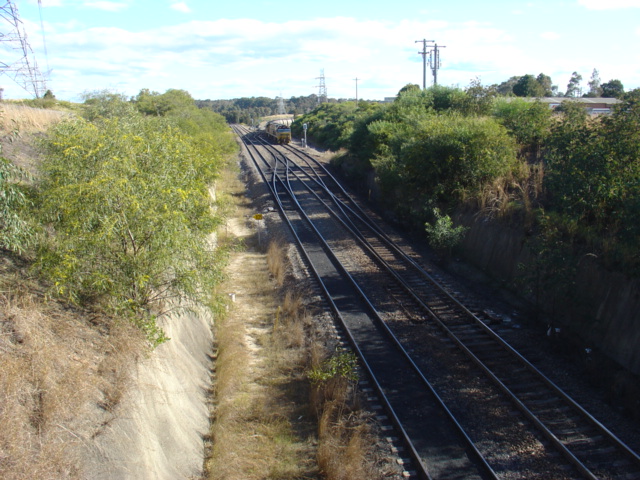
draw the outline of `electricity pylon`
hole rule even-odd
[[[328,97],[327,94],[327,90],[325,80],[324,69],[322,69],[321,72],[320,77],[315,78],[320,80],[318,97],[318,103],[323,103],[327,102]]]
[[[27,35],[22,22],[19,17],[18,10],[13,0],[0,0],[0,18],[3,22],[0,28],[0,46],[2,46],[2,58],[0,62],[0,73],[5,74],[13,79],[18,85],[37,98],[41,98],[46,90],[46,80],[39,69],[33,52],[27,40]]]
[[[286,114],[286,110],[283,97],[281,95],[280,97],[276,97],[277,101],[277,113],[278,115],[282,115]]]

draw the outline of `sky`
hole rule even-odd
[[[595,68],[602,82],[619,79],[627,91],[640,87],[640,0],[542,0],[523,2],[516,0],[451,0],[438,2],[425,0],[317,0],[313,1],[251,0],[13,0],[39,69],[47,75],[47,86],[59,100],[81,101],[83,94],[105,90],[134,97],[142,88],[161,93],[171,88],[187,90],[194,99],[227,99],[245,97],[289,97],[317,94],[323,73],[328,97],[379,100],[393,96],[408,83],[423,85],[422,39],[431,47],[437,44],[441,63],[437,73],[437,84],[465,88],[476,78],[484,85],[499,84],[513,76],[547,74],[563,93],[574,71],[582,76],[582,89],[586,93]],[[7,99],[33,97],[6,74],[0,76],[0,83]],[[7,42],[0,42],[0,62],[11,65],[19,55]],[[0,18],[0,33],[8,34],[12,26]],[[435,82],[431,68],[427,64],[426,87]]]

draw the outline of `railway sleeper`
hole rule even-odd
[[[540,383],[535,381],[527,383],[516,383],[509,386],[509,388],[514,394],[526,396],[528,394],[537,394],[536,390],[540,389]]]
[[[476,338],[478,339],[473,339],[469,341],[464,342],[466,346],[476,349],[485,349],[488,353],[489,349],[495,348],[495,341],[490,339]],[[493,355],[493,352],[490,353]]]
[[[611,455],[617,452],[616,448],[612,446],[604,446],[598,447],[594,445],[595,441],[589,438],[587,439],[576,440],[572,442],[563,442],[571,448],[572,452],[578,456],[586,456],[589,458],[589,462],[596,463],[600,463],[601,461],[606,465],[611,465]]]
[[[582,426],[559,428],[553,428],[553,425],[549,422],[547,422],[547,426],[549,426],[553,429],[553,433],[557,436],[567,437],[581,433],[586,435],[589,432],[593,430],[587,426]],[[603,440],[602,435],[597,437],[593,437],[591,438]],[[559,421],[557,427],[562,427]]]

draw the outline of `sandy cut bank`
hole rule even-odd
[[[204,315],[188,314],[167,319],[162,326],[170,340],[159,346],[136,366],[131,386],[123,397],[113,419],[107,422],[98,434],[84,443],[85,453],[84,478],[97,480],[140,479],[174,480],[178,479],[201,478],[204,454],[204,440],[208,434],[210,425],[208,403],[213,347],[212,320]]]

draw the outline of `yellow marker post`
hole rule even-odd
[[[258,225],[258,229],[257,227],[258,235],[258,242],[260,246],[261,244],[261,226],[259,222]],[[259,221],[263,220],[263,215],[261,214],[254,214],[252,218],[257,221]]]

